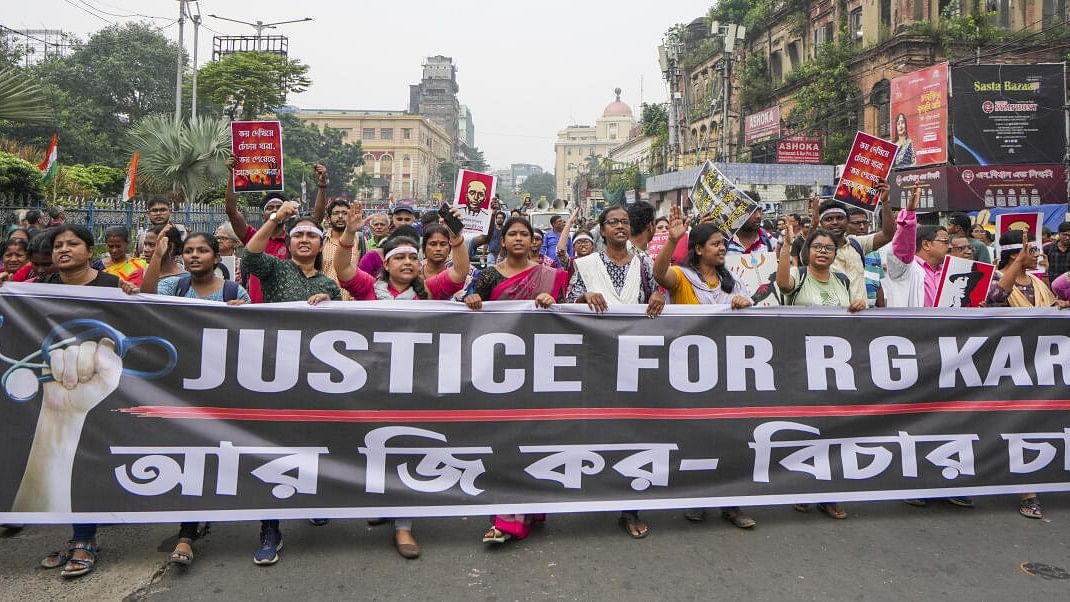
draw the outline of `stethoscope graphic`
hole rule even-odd
[[[68,345],[100,336],[115,341],[116,353],[121,359],[133,348],[145,345],[159,346],[167,355],[166,365],[155,371],[144,371],[124,368],[123,375],[146,379],[157,379],[170,373],[177,366],[177,351],[172,343],[158,336],[136,337],[127,337],[112,326],[95,319],[75,319],[56,325],[45,338],[40,349],[17,361],[0,353],[0,360],[12,365],[0,376],[0,383],[9,398],[17,402],[25,402],[34,398],[40,389],[40,384],[54,380],[50,372],[50,353]],[[42,369],[42,374],[35,373],[34,369]],[[0,314],[0,327],[4,317]]]

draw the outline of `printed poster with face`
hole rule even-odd
[[[781,304],[778,291],[775,282],[775,276],[778,265],[777,253],[764,251],[747,254],[729,253],[725,255],[725,265],[735,278],[741,281],[752,294],[751,299],[755,306],[775,306]]]
[[[461,210],[464,233],[479,234],[488,234],[492,222],[493,212],[490,207],[491,201],[491,193],[495,188],[495,177],[491,174],[461,169],[458,173],[455,197],[453,205]]]
[[[979,262],[968,259],[947,255],[943,264],[939,286],[937,291],[935,307],[957,308],[962,307],[979,307],[987,297],[988,293],[996,268],[994,264]]]
[[[878,203],[878,197],[876,187],[879,182],[886,179],[890,171],[898,149],[896,144],[859,131],[856,135],[834,195],[835,200],[870,211],[875,211]]]
[[[999,246],[999,240],[1004,233],[1013,230],[1020,230],[1028,232],[1031,244],[1038,252],[1042,252],[1042,228],[1044,217],[1041,212],[1024,212],[1020,213],[1005,213],[996,216],[996,259],[1000,253]],[[1046,275],[1046,269],[1037,269],[1029,272],[1035,276],[1042,278]]]

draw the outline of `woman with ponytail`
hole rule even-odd
[[[338,241],[334,261],[335,270],[341,287],[350,293],[354,300],[447,300],[463,288],[469,273],[470,262],[463,236],[455,234],[449,237],[450,254],[452,259],[452,266],[424,280],[419,255],[419,243],[416,239],[405,236],[393,236],[381,245],[384,261],[384,267],[381,277],[377,279],[353,264],[352,249],[358,232],[364,227],[363,205],[356,201],[351,207],[347,219],[346,229]]]
[[[669,215],[669,238],[658,254],[653,266],[654,278],[668,293],[667,303],[729,305],[734,309],[742,309],[752,306],[750,294],[742,283],[734,278],[725,265],[726,241],[722,233],[712,224],[699,224],[688,233],[680,207],[672,206]],[[723,507],[721,513],[723,518],[739,528],[752,528],[757,523],[737,507]],[[677,244],[686,234],[688,248],[684,266],[670,266]],[[686,518],[694,522],[705,520],[705,509],[690,509],[685,514]]]

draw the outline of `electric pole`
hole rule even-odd
[[[186,3],[186,0],[178,0],[179,7],[178,28],[178,45],[176,73],[176,82],[175,117],[176,122],[181,118],[182,104],[183,55],[183,39]]]
[[[191,96],[191,120],[196,120],[197,116],[197,88],[198,66],[198,39],[199,27],[201,23],[201,15],[199,9],[199,3],[196,3],[197,12],[191,15],[191,20],[193,23],[193,46]]]

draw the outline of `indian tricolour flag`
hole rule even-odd
[[[45,158],[37,167],[42,174],[42,178],[46,183],[55,178],[58,170],[58,158],[57,135],[53,134],[51,142]]]
[[[124,185],[121,198],[125,201],[129,201],[136,196],[137,169],[138,161],[138,153],[136,150],[129,165],[128,172]]]

